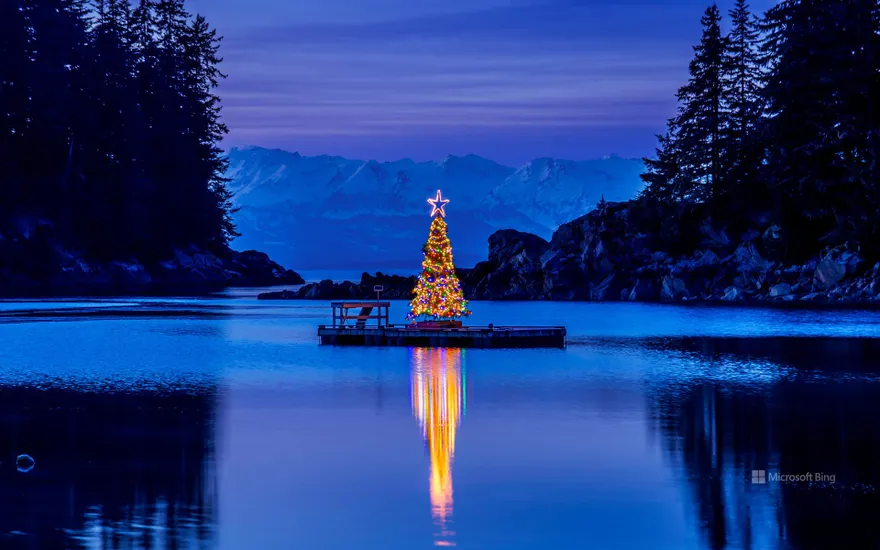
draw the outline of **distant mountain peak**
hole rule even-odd
[[[447,166],[451,164],[455,164],[461,158],[450,154],[435,162],[438,165],[443,166]]]
[[[252,145],[245,145],[243,146],[231,147],[227,153],[227,157],[239,153],[248,153],[261,155],[274,156],[285,158],[298,159],[303,157],[297,152],[292,152],[278,148],[268,148]]]

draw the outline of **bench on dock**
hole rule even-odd
[[[348,321],[355,321],[354,327],[358,329],[362,329],[366,328],[367,322],[372,319],[376,320],[375,327],[381,327],[389,325],[389,314],[390,302],[365,302],[331,302],[332,314],[332,327],[337,328],[346,327]],[[359,309],[358,314],[350,314],[349,311]],[[377,311],[375,315],[372,314],[374,308]]]

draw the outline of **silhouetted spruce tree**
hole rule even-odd
[[[761,94],[763,74],[760,47],[760,34],[758,18],[752,14],[746,0],[737,0],[735,7],[730,11],[731,29],[727,37],[724,64],[724,80],[723,84],[724,108],[727,113],[727,125],[724,132],[725,163],[727,171],[725,177],[728,190],[741,192],[743,185],[753,185],[761,158],[756,138],[762,111]]]
[[[183,40],[183,94],[186,100],[186,145],[193,150],[192,179],[198,185],[188,185],[189,198],[194,202],[196,215],[190,219],[191,225],[188,231],[191,240],[198,243],[223,245],[236,234],[230,217],[231,207],[231,197],[225,185],[228,181],[223,175],[228,165],[228,161],[217,144],[228,131],[220,118],[220,100],[214,91],[224,76],[217,67],[223,60],[217,55],[221,39],[203,16],[197,15],[187,28]]]
[[[129,15],[126,0],[96,0],[91,30],[91,60],[88,67],[89,110],[94,124],[89,134],[88,151],[90,161],[86,168],[85,192],[78,194],[77,209],[85,215],[78,217],[77,234],[81,240],[89,244],[90,252],[99,257],[113,257],[131,251],[125,216],[131,175],[135,172],[131,161],[134,154],[132,140],[137,109],[134,99],[133,61],[127,25]]]
[[[229,131],[220,118],[221,109],[220,99],[214,91],[225,76],[218,67],[223,60],[218,54],[221,40],[216,30],[210,27],[204,17],[196,16],[191,25],[187,37],[187,56],[190,73],[190,99],[197,106],[192,111],[198,115],[195,135],[198,141],[202,172],[208,179],[205,208],[200,210],[208,215],[201,227],[209,231],[199,238],[211,243],[225,245],[238,234],[232,221],[232,195],[225,185],[230,181],[224,175],[229,165],[229,161],[217,145]]]
[[[128,26],[134,75],[134,101],[136,105],[136,117],[132,122],[132,133],[130,137],[134,151],[129,197],[126,207],[125,220],[134,249],[142,251],[148,256],[157,252],[160,257],[163,251],[153,251],[150,242],[156,238],[160,229],[155,225],[162,222],[155,216],[162,199],[158,193],[153,158],[162,151],[162,140],[155,130],[160,106],[157,94],[158,80],[158,52],[155,4],[152,0],[139,0],[130,15]]]
[[[648,185],[644,197],[665,201],[705,202],[722,194],[721,184],[724,173],[725,159],[723,133],[727,125],[723,102],[724,94],[724,67],[726,43],[720,28],[721,16],[717,6],[713,5],[706,10],[701,20],[703,27],[701,42],[694,49],[695,55],[689,66],[690,77],[687,84],[680,88],[677,94],[679,106],[677,115],[669,120],[666,134],[660,138],[656,159],[646,159],[647,173],[642,177]]]
[[[29,107],[29,86],[28,77],[31,40],[30,24],[26,17],[23,0],[4,0],[0,5],[0,68],[0,166],[3,166],[4,175],[0,182],[0,192],[4,198],[0,203],[0,221],[7,220],[15,206],[21,202],[23,166],[19,161],[24,151],[23,140],[27,133],[27,120]]]
[[[878,65],[876,0],[784,0],[767,12],[763,25],[766,35],[763,50],[772,64],[764,91],[768,112],[764,130],[767,151],[766,178],[777,198],[777,215],[788,229],[799,235],[792,243],[801,245],[797,252],[808,254],[818,238],[831,245],[864,235],[876,222],[875,170],[877,121],[875,110]]]
[[[695,55],[689,66],[690,77],[687,84],[680,89],[677,96],[680,103],[680,108],[676,123],[676,135],[679,142],[678,148],[682,157],[679,163],[689,166],[695,179],[693,193],[688,193],[689,197],[703,201],[719,197],[722,193],[722,179],[724,172],[723,134],[726,124],[723,102],[725,40],[720,30],[721,14],[714,3],[705,12],[701,20],[703,28],[701,41],[694,49]]]
[[[869,144],[870,150],[868,164],[873,167],[870,177],[873,184],[869,189],[868,197],[869,207],[868,215],[873,218],[874,223],[869,226],[873,228],[870,238],[869,248],[880,249],[880,228],[876,222],[880,219],[880,107],[878,103],[880,96],[880,1],[875,5],[872,24],[875,31],[872,38],[873,51],[872,57],[875,68],[871,92],[870,92],[869,116],[871,128]]]
[[[15,207],[19,216],[36,219],[58,219],[64,207],[64,192],[71,182],[75,168],[73,130],[79,126],[79,115],[75,110],[83,99],[81,73],[83,64],[87,58],[87,43],[85,9],[83,2],[76,0],[26,0],[23,5],[27,20],[30,41],[28,49],[29,61],[26,75],[28,94],[25,110],[27,114],[27,126],[22,143],[23,149],[16,161],[22,168],[22,193],[18,195]]]
[[[657,135],[658,145],[655,151],[656,158],[643,158],[646,169],[641,176],[646,185],[641,194],[641,198],[654,202],[664,203],[668,204],[682,200],[683,196],[682,185],[682,172],[679,160],[681,153],[676,147],[677,142],[673,132],[675,128],[670,128],[665,135]],[[670,126],[674,125],[670,122]]]
[[[155,95],[157,107],[154,123],[153,144],[151,157],[152,176],[157,186],[156,193],[162,199],[153,213],[153,225],[161,241],[178,245],[185,244],[189,237],[186,233],[187,223],[186,216],[192,216],[192,202],[188,187],[195,184],[190,178],[190,151],[186,145],[184,135],[187,118],[183,97],[184,48],[183,39],[186,33],[188,15],[181,0],[158,0],[155,5],[158,50],[157,55],[158,77],[156,81]]]

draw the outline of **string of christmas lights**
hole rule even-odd
[[[421,271],[414,291],[415,295],[411,302],[411,311],[406,317],[413,321],[420,316],[444,319],[453,319],[470,316],[460,283],[455,273],[451,244],[447,232],[444,207],[449,201],[442,198],[439,190],[436,198],[427,200],[433,207],[431,214],[433,218],[428,239],[423,248],[424,258]]]

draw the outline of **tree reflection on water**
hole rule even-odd
[[[708,548],[876,548],[880,543],[880,527],[874,519],[880,514],[880,495],[876,494],[880,475],[876,460],[880,453],[880,421],[877,340],[783,338],[764,339],[702,338],[657,343],[666,352],[676,348],[706,363],[707,373],[724,371],[726,362],[747,365],[759,360],[786,368],[786,375],[758,385],[717,377],[680,384],[658,384],[649,392],[653,415],[669,459],[684,472],[696,515]],[[813,474],[834,475],[834,483],[772,481],[771,473],[794,475]],[[752,470],[767,470],[766,483],[752,483]]]
[[[412,357],[412,410],[420,425],[430,459],[430,494],[432,515],[439,529],[435,539],[435,546],[454,546],[454,531],[451,526],[453,506],[452,464],[454,455],[456,433],[464,408],[464,397],[462,381],[461,350],[457,349],[415,348]]]
[[[0,548],[213,548],[217,505],[214,424],[216,390],[202,387],[198,392],[170,391],[85,391],[59,386],[45,387],[0,385],[0,497],[3,503],[0,518]],[[14,457],[22,451],[34,456],[35,467],[26,474],[15,469]]]

